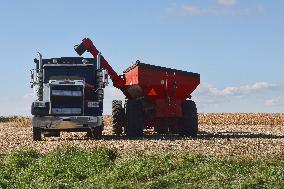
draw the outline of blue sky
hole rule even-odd
[[[38,50],[46,57],[77,56],[72,47],[84,37],[89,35],[117,72],[120,73],[137,59],[147,63],[201,73],[201,84],[193,95],[200,112],[284,112],[284,4],[283,0],[209,0],[173,1],[169,0],[121,1],[90,1],[85,0],[79,1],[37,1],[33,0],[27,1],[1,1],[0,8],[0,39],[1,71],[0,78],[2,82],[0,97],[0,115],[29,115],[30,104],[32,100],[32,91],[29,87],[29,69],[33,67],[33,58]],[[105,114],[110,113],[111,99],[116,98],[123,98],[122,94],[111,86],[106,89]]]

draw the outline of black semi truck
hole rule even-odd
[[[41,54],[39,52],[37,56],[34,60],[36,68],[31,70],[31,87],[34,88],[35,95],[35,99],[32,103],[31,107],[33,134],[33,140],[38,141],[42,139],[42,134],[46,137],[52,136],[55,137],[59,137],[61,131],[70,131],[87,132],[90,137],[98,138],[102,135],[103,125],[103,116],[102,118],[103,108],[104,88],[108,83],[108,76],[106,71],[101,68],[100,61],[100,54],[95,58],[67,57],[43,59]]]

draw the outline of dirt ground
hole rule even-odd
[[[85,137],[85,133],[62,133],[60,138],[46,138],[42,141],[36,142],[32,141],[32,131],[31,127],[21,127],[8,123],[0,123],[0,153],[8,152],[23,148],[29,148],[31,147],[43,152],[49,151],[58,147],[67,146],[71,146],[80,147],[89,150],[100,147],[116,148],[119,152],[126,153],[130,153],[134,152],[145,153],[174,152],[188,152],[191,154],[202,154],[224,156],[272,156],[282,154],[284,153],[284,126],[256,125],[209,125],[201,124],[199,127],[199,134],[197,139],[186,138],[170,135],[161,135],[151,134],[139,139],[128,139],[124,136],[115,136],[111,134],[111,129],[110,124],[108,121],[104,131],[104,137],[100,140],[91,140]]]

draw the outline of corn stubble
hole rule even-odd
[[[145,136],[145,137],[133,140],[128,139],[124,136],[113,136],[111,132],[111,124],[112,120],[111,116],[104,116],[104,125],[105,123],[104,137],[100,140],[90,140],[85,137],[85,133],[62,133],[61,138],[45,138],[44,141],[36,142],[32,142],[32,135],[31,122],[30,118],[20,117],[0,117],[0,153],[8,152],[23,148],[33,148],[43,152],[47,152],[53,149],[64,146],[70,146],[79,147],[88,150],[92,150],[99,147],[105,147],[118,150],[125,154],[138,153],[151,153],[171,152],[176,153],[183,152],[187,152],[191,154],[202,154],[218,156],[253,156],[271,156],[283,154],[284,150],[284,114],[239,113],[223,113],[219,114],[212,113],[208,114],[199,114],[199,133],[197,139],[187,138],[182,138],[178,136],[166,135],[158,135],[154,134]]]
[[[212,125],[260,125],[279,126],[284,126],[284,114],[276,114],[256,113],[210,113],[206,114],[199,114],[199,124]]]

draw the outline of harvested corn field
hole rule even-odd
[[[113,136],[111,130],[111,116],[104,116],[105,128],[102,140],[89,140],[84,133],[62,133],[60,138],[50,137],[52,138],[44,138],[44,141],[36,142],[32,142],[32,131],[29,118],[20,118],[16,117],[10,118],[1,118],[0,135],[0,153],[13,151],[22,148],[34,148],[42,152],[46,152],[58,147],[67,146],[74,146],[89,150],[100,147],[114,148],[123,153],[141,153],[178,152],[188,152],[192,154],[202,154],[222,156],[271,156],[283,154],[284,150],[284,114],[245,114],[199,114],[199,133],[197,139],[180,137],[176,135],[158,135],[150,131],[146,131],[147,134],[142,138],[136,139],[129,139],[124,136]]]
[[[199,124],[212,125],[263,125],[276,126],[280,126],[280,125],[284,126],[284,114],[277,114],[257,113],[210,113],[206,114],[199,114]]]

